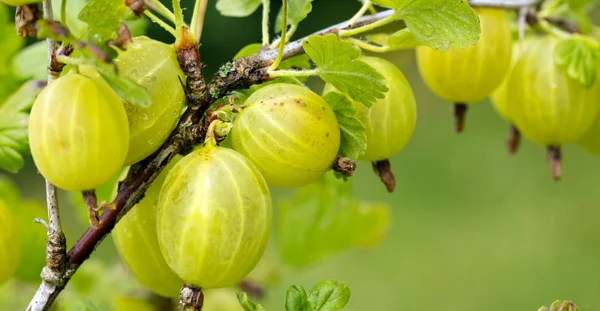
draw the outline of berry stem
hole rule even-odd
[[[170,11],[167,7],[158,0],[145,0],[145,3],[151,8],[170,21],[170,22],[175,23],[175,17],[174,13]]]
[[[351,26],[361,17],[367,12],[372,5],[370,0],[363,0],[363,4],[361,8],[359,10],[348,22],[347,26]]]
[[[169,25],[157,16],[150,11],[145,9],[144,13],[151,21],[157,24],[162,28],[173,35],[175,38],[177,34],[176,30]]]
[[[365,50],[378,53],[382,53],[390,51],[390,50],[389,46],[380,46],[374,45],[359,39],[353,38],[348,38],[343,40],[346,41],[364,50]]]
[[[547,147],[547,158],[551,173],[551,175],[555,181],[560,180],[562,173],[562,155],[560,146],[551,145]]]
[[[197,42],[200,42],[201,37],[207,8],[208,0],[196,0],[195,4],[194,11],[190,28]]]
[[[520,145],[521,137],[520,131],[516,127],[514,124],[511,124],[509,128],[509,135],[507,141],[507,149],[510,154],[515,154],[518,150]]]
[[[263,11],[262,18],[262,45],[264,46],[268,46],[270,41],[269,28],[269,23],[270,5],[270,1],[268,0],[262,0]]]
[[[282,11],[283,18],[282,16],[282,25],[281,38],[282,42],[286,42],[285,41],[287,29],[287,25],[288,5],[287,0],[282,0],[283,4]],[[285,45],[286,44],[280,44],[278,53],[276,58],[272,65],[268,68],[268,71],[273,71],[278,69],[282,59],[284,51]]]
[[[66,14],[67,0],[62,0],[61,3],[61,14],[60,19],[61,17],[61,23],[64,27],[68,29],[66,18]]]
[[[343,38],[350,37],[356,35],[373,30],[374,29],[384,26],[396,20],[396,16],[395,14],[391,14],[385,18],[377,21],[357,28],[346,30],[344,30],[340,31],[339,36]]]
[[[468,110],[468,108],[467,104],[463,103],[456,103],[455,102],[454,107],[455,129],[456,133],[461,133],[464,131],[465,125],[466,114]]]
[[[181,33],[184,22],[183,12],[181,6],[180,0],[172,0],[172,4],[174,15],[174,20],[176,28],[177,33]]]

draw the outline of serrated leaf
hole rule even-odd
[[[347,42],[342,41],[336,36],[331,34],[324,36],[312,36],[303,42],[303,46],[306,53],[318,67],[317,69],[320,76],[324,81],[329,83],[342,92],[347,94],[353,99],[369,107],[379,98],[384,98],[385,94],[388,90],[384,83],[384,77],[380,74],[372,67],[364,62],[357,59],[360,57],[360,49]]]
[[[470,45],[477,43],[481,30],[479,20],[476,14],[469,5],[467,1],[461,0],[374,0],[373,3],[382,6],[395,9],[397,17],[403,19],[407,27],[421,43],[437,50],[444,51],[448,51],[451,46],[460,49],[466,48]]]
[[[36,96],[41,90],[43,85],[38,81],[32,81],[24,84],[3,103],[0,107],[0,115],[3,115],[0,119],[0,168],[12,173],[18,172],[24,166],[24,160],[22,154],[27,153],[29,149],[28,142],[28,123],[29,115],[27,111],[30,109]]]
[[[255,12],[261,4],[261,0],[219,0],[216,4],[216,8],[223,16],[236,17],[245,17],[249,16]]]
[[[569,77],[577,81],[585,87],[590,87],[595,83],[600,57],[600,50],[595,42],[593,42],[589,39],[579,35],[571,36],[573,37],[561,39],[556,45],[554,53],[554,61],[561,69],[567,73]]]
[[[349,288],[344,283],[333,280],[326,280],[328,281],[323,281],[316,285],[311,291],[309,297],[309,301],[313,311],[338,311],[343,309],[349,301],[351,293]]]
[[[353,159],[356,159],[366,151],[367,145],[366,129],[364,125],[355,117],[356,111],[351,102],[346,96],[336,92],[331,92],[324,96],[324,98],[335,113],[340,128],[341,140],[339,152],[339,155]]]
[[[382,203],[361,203],[350,196],[351,180],[346,182],[337,178],[331,172],[324,175],[319,181],[297,190],[292,198],[286,199],[280,203],[275,237],[278,251],[283,262],[294,267],[303,267],[336,253],[358,247],[374,246],[380,240],[387,230],[389,219],[389,207]],[[365,222],[365,217],[369,219]]]
[[[96,68],[98,72],[102,77],[120,97],[120,98],[129,103],[142,107],[147,107],[152,104],[152,98],[146,88],[140,85],[132,79],[127,76],[120,74],[111,66],[100,64]]]
[[[47,45],[46,41],[39,41],[22,49],[18,54],[13,57],[11,66],[12,70],[16,76],[22,79],[34,79],[45,80],[47,77]]]
[[[116,31],[120,24],[124,16],[129,10],[124,1],[120,0],[90,0],[84,8],[80,12],[78,16],[79,20],[87,23],[89,39],[98,46],[104,46],[106,42],[116,36]]]
[[[288,0],[288,12],[287,25],[296,25],[306,18],[312,10],[312,4],[313,0]],[[282,29],[283,17],[283,13],[281,9],[277,16],[275,26],[275,32],[280,32]]]
[[[238,294],[237,292],[237,297],[240,304],[246,311],[265,311],[263,307],[259,304],[257,305],[248,299],[247,293],[243,292],[239,292]]]
[[[297,285],[293,285],[288,288],[286,294],[285,303],[285,307],[286,311],[312,311],[309,303],[307,294],[305,290],[302,286]]]

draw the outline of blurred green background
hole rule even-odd
[[[434,96],[423,83],[416,68],[413,50],[383,55],[400,67],[409,79],[417,100],[418,114],[417,128],[411,141],[401,153],[391,159],[398,183],[395,193],[389,195],[372,171],[369,163],[361,163],[354,179],[354,193],[359,199],[387,202],[393,209],[390,231],[382,243],[373,250],[344,252],[302,271],[286,271],[278,285],[271,287],[263,304],[269,310],[282,310],[286,287],[297,283],[309,288],[319,281],[333,278],[346,282],[353,292],[347,309],[368,311],[419,310],[474,311],[534,310],[557,299],[573,300],[584,310],[600,310],[600,189],[600,159],[586,154],[576,146],[564,146],[563,179],[556,183],[550,178],[544,148],[525,141],[516,156],[507,155],[504,144],[508,128],[487,101],[470,106],[465,134],[457,135],[452,130],[451,105]],[[227,18],[219,15],[210,1],[200,50],[210,75],[246,44],[260,42],[260,11],[246,19]],[[313,12],[301,25],[296,38],[349,18],[359,7],[359,2],[351,0],[315,1]],[[43,200],[44,195],[43,181],[29,158],[25,170],[10,177],[18,183],[25,197]],[[102,259],[106,264],[119,261],[110,238],[105,240],[93,257]],[[64,206],[63,217],[72,236],[77,237],[84,229],[68,206]],[[168,42],[174,41],[156,25],[150,25],[149,36]],[[273,189],[274,202],[292,194],[289,190]],[[319,93],[323,84],[315,78],[310,82]],[[186,14],[190,15],[193,1],[185,0]],[[60,203],[68,204],[63,194]],[[29,292],[23,291],[18,294],[28,296]],[[273,18],[279,9],[273,8]]]

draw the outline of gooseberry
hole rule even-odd
[[[159,245],[166,262],[177,275],[187,283],[205,289],[227,287],[238,283],[255,267],[262,255],[269,239],[272,216],[272,205],[268,186],[257,168],[247,159],[236,151],[207,143],[205,146],[188,154],[171,169],[162,187],[158,203],[157,225]]]
[[[53,184],[66,190],[75,191],[91,190],[109,181],[119,170],[123,164],[128,151],[129,132],[126,113],[119,97],[106,83],[75,73],[68,73],[47,86],[37,97],[32,108],[29,123],[29,141],[33,159],[40,173]]]
[[[386,78],[386,86],[389,90],[382,99],[378,99],[376,103],[369,108],[359,102],[353,101],[353,105],[356,110],[356,117],[362,122],[366,129],[367,143],[367,150],[357,160],[374,162],[390,158],[401,150],[411,138],[416,124],[416,108],[415,99],[410,85],[401,71],[392,63],[384,59],[373,57],[363,57],[360,59],[370,65]],[[325,94],[331,91],[337,91],[332,85],[327,84],[324,89]]]
[[[420,73],[428,87],[437,95],[447,101],[455,103],[456,131],[462,133],[464,125],[464,117],[468,104],[478,102],[489,96],[501,83],[509,67],[511,60],[511,47],[512,37],[510,28],[504,11],[500,9],[488,8],[473,8],[479,17],[481,26],[481,34],[479,40],[476,44],[465,49],[450,48],[449,52],[441,52],[422,45],[416,49],[417,61]]]
[[[276,83],[261,88],[248,97],[241,112],[234,122],[233,128],[230,135],[233,149],[239,152],[255,164],[270,185],[287,188],[303,186],[316,180],[330,169],[337,154],[340,144],[340,129],[334,113],[325,100],[310,90],[302,86],[284,83]]]
[[[169,170],[178,162],[181,156],[176,156],[163,170],[147,190],[143,199],[134,206],[119,222],[114,228],[112,236],[121,259],[140,283],[153,292],[163,297],[177,297],[181,287],[184,282],[170,269],[161,254],[156,231],[157,213],[157,204],[160,190]],[[121,177],[128,175],[126,170]]]

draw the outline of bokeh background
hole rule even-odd
[[[346,282],[353,292],[347,309],[369,311],[421,310],[474,311],[534,310],[557,299],[573,299],[583,310],[600,311],[600,159],[585,153],[576,146],[564,146],[563,179],[556,183],[550,178],[544,148],[525,141],[517,155],[511,156],[506,152],[504,143],[508,130],[507,124],[496,114],[487,100],[470,106],[465,134],[457,135],[453,132],[451,105],[436,97],[424,84],[417,71],[413,51],[401,51],[382,55],[399,66],[411,83],[418,105],[418,122],[413,138],[403,151],[391,159],[398,183],[394,194],[388,194],[367,163],[360,163],[354,181],[354,195],[363,200],[387,202],[392,208],[391,226],[385,240],[374,249],[360,251],[352,250],[329,258],[303,270],[286,270],[277,284],[269,288],[264,305],[268,311],[282,310],[286,287],[295,283],[310,288],[320,280],[333,278]],[[260,42],[260,12],[243,19],[221,17],[215,9],[215,1],[210,1],[202,42],[201,52],[209,75],[247,44]],[[313,11],[301,25],[296,38],[349,18],[359,7],[359,2],[351,0],[315,1]],[[18,175],[7,175],[20,185],[24,197],[42,200],[44,196],[43,179],[36,172],[33,163],[28,158],[26,166]],[[119,261],[110,238],[105,240],[93,256],[107,266]],[[76,237],[85,229],[70,206],[64,206],[63,216],[71,236]],[[155,24],[148,29],[151,37],[170,43],[174,40]],[[272,188],[274,202],[291,195],[292,191]],[[192,1],[183,0],[187,15],[191,15]],[[317,78],[309,81],[319,93],[322,85]],[[61,194],[61,204],[69,205],[65,196]],[[19,295],[27,296],[31,293],[24,289]],[[272,12],[274,18],[278,10],[276,5]]]

